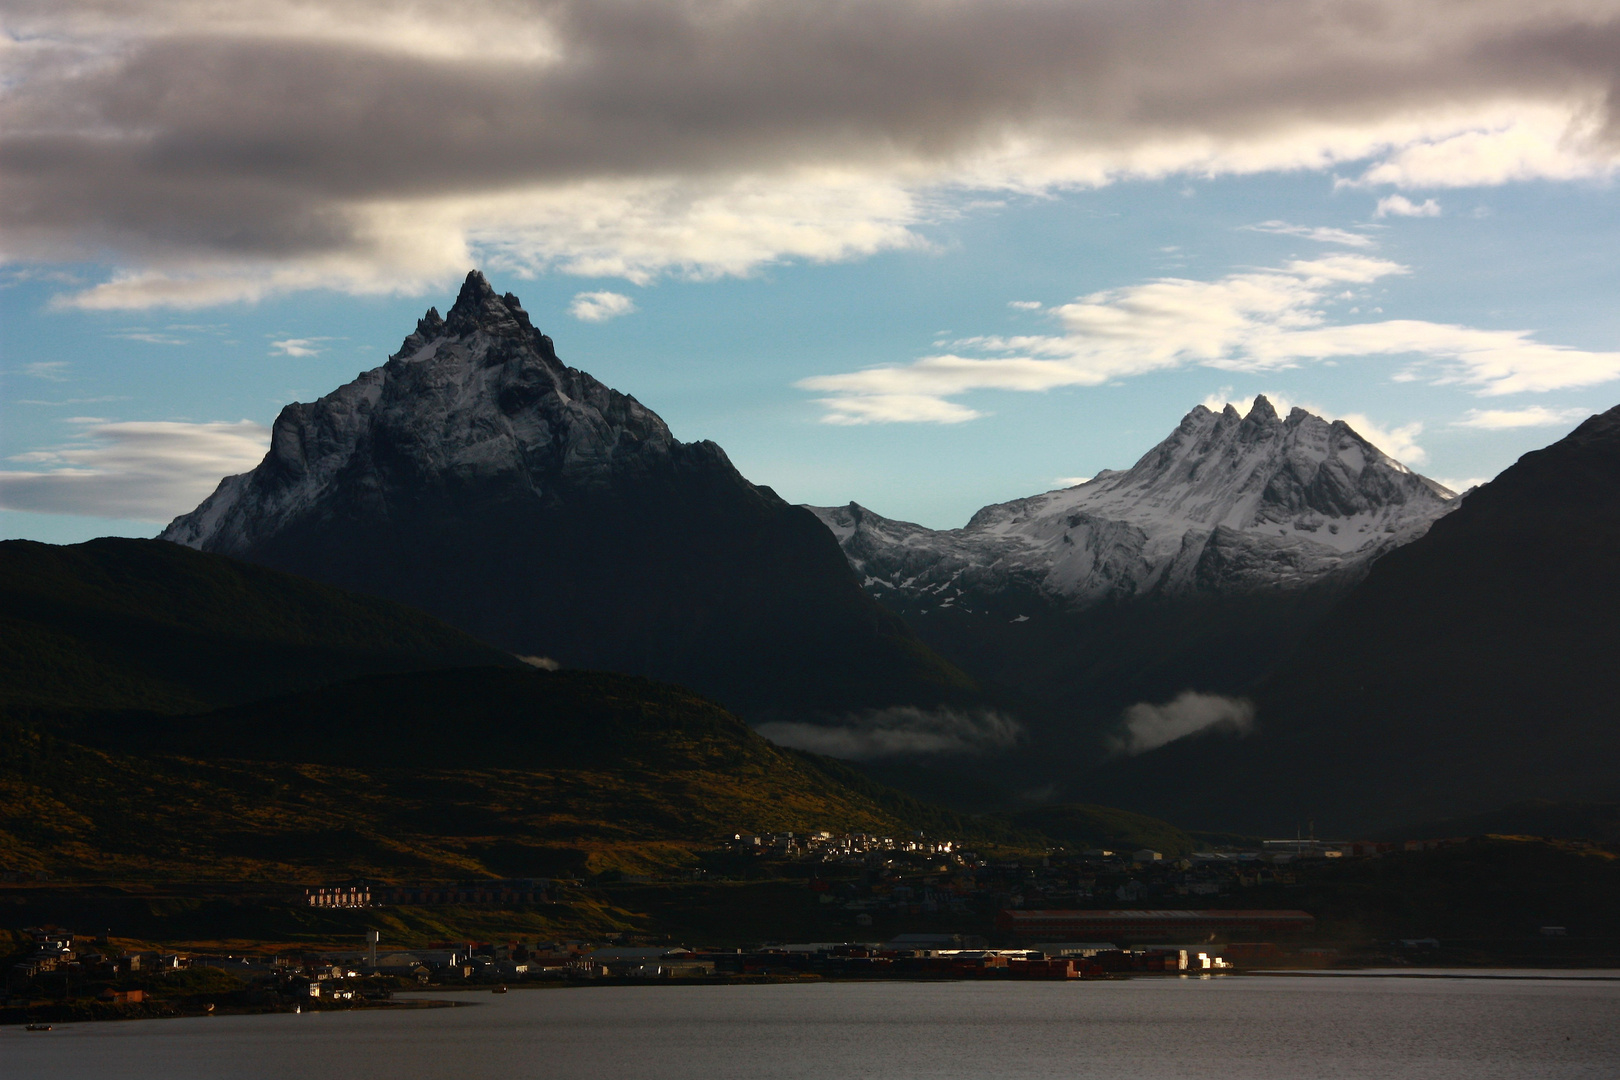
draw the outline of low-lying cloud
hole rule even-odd
[[[834,725],[779,721],[762,724],[755,730],[776,744],[843,759],[862,760],[901,756],[973,754],[1005,749],[1016,744],[1024,732],[1017,720],[992,710],[922,709],[908,705],[867,712]]]
[[[1254,727],[1254,707],[1248,700],[1185,690],[1171,701],[1161,705],[1142,703],[1130,706],[1123,715],[1123,732],[1113,740],[1112,747],[1116,752],[1134,756],[1202,731],[1224,731],[1239,736],[1248,734]]]
[[[916,226],[989,193],[1033,193],[1179,174],[1203,177],[1305,169],[1336,173],[1351,187],[1417,189],[1608,177],[1617,167],[1620,11],[1605,1],[1277,0],[1110,2],[875,0],[845,4],[638,0],[264,0],[251,4],[10,0],[3,15],[7,76],[0,100],[0,228],[10,261],[111,261],[119,273],[65,302],[91,308],[194,307],[313,287],[380,293],[441,285],[470,266],[622,276],[742,274],[781,258],[844,259],[919,243]]]
[[[1584,387],[1620,379],[1620,352],[1589,351],[1540,341],[1529,331],[1482,329],[1410,319],[1366,321],[1360,318],[1365,290],[1384,279],[1411,273],[1407,266],[1373,256],[1346,253],[1290,262],[1275,268],[1236,272],[1211,281],[1170,278],[1090,294],[1048,310],[1063,330],[1058,334],[968,337],[949,343],[959,351],[924,357],[916,362],[802,379],[797,387],[831,394],[818,399],[826,423],[963,422],[983,414],[951,398],[981,390],[1040,392],[1066,386],[1096,386],[1116,380],[1191,366],[1250,373],[1286,370],[1308,362],[1376,356],[1409,358],[1395,379],[1465,386],[1484,396]]]
[[[60,446],[13,456],[12,462],[37,467],[26,471],[0,471],[0,507],[16,511],[101,517],[165,523],[194,508],[215,489],[224,476],[252,470],[263,458],[269,446],[270,429],[252,421],[191,423],[163,421],[113,422],[79,417],[77,438]]]

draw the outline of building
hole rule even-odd
[[[1198,940],[1239,935],[1249,939],[1306,932],[1314,928],[1315,920],[1309,913],[1297,910],[1114,910],[1003,910],[997,916],[997,927],[1020,938],[1047,941],[1068,938],[1080,940]]]
[[[480,905],[503,906],[545,903],[550,879],[495,879],[457,883],[391,887],[378,890],[378,902],[398,906]]]
[[[328,908],[366,908],[372,906],[371,888],[364,884],[351,885],[307,888],[303,890],[306,904],[311,907]]]

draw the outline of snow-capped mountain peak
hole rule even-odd
[[[1283,419],[1262,395],[1244,415],[1230,405],[1218,413],[1197,405],[1170,435],[1125,471],[1104,471],[1082,485],[982,508],[963,529],[936,531],[889,520],[856,506],[817,509],[875,593],[945,600],[1014,586],[1069,604],[1145,595],[1302,586],[1336,573],[1357,571],[1382,551],[1415,538],[1452,505],[1453,493],[1395,461],[1340,420],[1330,422],[1296,407]]]
[[[655,413],[559,360],[550,338],[535,328],[515,295],[498,296],[481,272],[470,272],[447,316],[431,307],[388,362],[314,402],[290,404],[277,416],[266,461],[255,471],[226,479],[207,501],[169,525],[162,537],[191,546],[238,554],[305,514],[320,514],[339,497],[351,507],[357,498],[382,507],[427,488],[445,488],[503,477],[541,497],[553,486],[601,483],[617,468],[635,468],[637,458],[667,454],[675,440]]]

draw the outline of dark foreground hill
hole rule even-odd
[[[1620,790],[1620,521],[1620,408],[1590,419],[1564,440],[1526,456],[1435,524],[1426,536],[1384,556],[1257,694],[1258,732],[1245,740],[1216,735],[1185,739],[1104,772],[1088,794],[1199,827],[1281,832],[1314,819],[1319,832],[1362,831],[1483,813],[1523,799],[1613,800]]]
[[[987,829],[876,786],[841,765],[775,747],[716,705],[679,688],[611,674],[484,668],[374,676],[282,698],[183,718],[140,713],[100,714],[48,730],[14,725],[0,744],[0,864],[80,877],[294,880],[303,878],[541,876],[559,872],[680,865],[728,832],[836,830],[986,836]]]
[[[902,622],[864,594],[831,534],[810,513],[747,481],[713,442],[681,443],[650,409],[562,362],[513,295],[500,296],[474,271],[445,318],[431,309],[389,362],[313,403],[288,405],[275,422],[270,452],[253,472],[228,478],[197,510],[174,521],[164,538],[415,605],[504,649],[554,658],[567,666],[623,671],[687,685],[754,720],[771,715],[817,715],[893,706],[975,702],[980,696],[970,679],[928,650]]]
[[[517,665],[517,660],[420,611],[221,556],[205,554],[162,541],[104,538],[69,547],[14,540],[0,543],[0,710],[15,717],[22,710],[61,712],[121,708],[186,712],[240,703],[366,674],[476,665]]]

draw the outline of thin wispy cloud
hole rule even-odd
[[[824,422],[839,424],[890,422],[962,422],[982,413],[951,398],[982,390],[1038,392],[1069,386],[1089,386],[1192,366],[1251,373],[1285,370],[1309,363],[1352,357],[1405,357],[1409,361],[1394,379],[1464,387],[1487,396],[1593,386],[1620,378],[1620,352],[1589,351],[1540,341],[1529,331],[1489,330],[1418,320],[1343,322],[1329,318],[1331,302],[1350,292],[1411,271],[1396,262],[1357,254],[1339,254],[1313,260],[1297,260],[1277,268],[1234,273],[1212,281],[1170,278],[1094,293],[1050,310],[1064,327],[1061,334],[965,338],[952,344],[961,351],[925,357],[911,363],[805,378],[795,385],[823,394]]]
[[[15,399],[12,403],[20,405],[59,407],[66,406],[74,406],[88,404],[98,404],[128,400],[126,395],[107,395],[94,397],[55,400],[37,399]]]
[[[224,476],[249,471],[261,461],[269,445],[270,429],[251,421],[194,423],[163,421],[114,422],[95,417],[76,417],[67,421],[81,428],[73,439],[61,445],[37,449],[11,457],[13,463],[33,468],[0,471],[0,507],[10,510],[165,522],[191,509],[210,494]]]
[[[68,361],[37,361],[26,363],[15,369],[16,372],[28,377],[53,382],[64,382],[70,380],[69,370],[71,365]]]
[[[61,305],[94,309],[210,306],[317,287],[387,295],[441,285],[470,266],[626,277],[746,275],[781,259],[844,260],[923,243],[917,226],[1006,198],[1140,178],[1209,177],[1306,170],[1406,191],[1614,175],[1620,23],[1611,4],[1573,0],[1412,3],[1407,0],[1255,0],[1241,4],[884,0],[846,5],[634,0],[514,4],[507,0],[269,0],[249,5],[139,0],[113,5],[16,0],[7,6],[7,92],[0,106],[0,219],[10,259],[63,264],[95,258],[118,268],[109,281],[62,295]]]
[[[1593,415],[1593,410],[1585,408],[1554,409],[1542,406],[1531,406],[1520,409],[1506,410],[1470,410],[1466,418],[1456,422],[1455,426],[1489,430],[1505,430],[1521,428],[1562,426],[1575,423]]]
[[[1367,235],[1333,227],[1294,225],[1278,219],[1244,227],[1251,231],[1296,236],[1317,242],[1360,248],[1370,248],[1376,246],[1375,240]]]
[[[325,351],[324,343],[334,339],[327,337],[315,337],[313,338],[291,338],[271,341],[271,354],[297,358],[315,357]]]
[[[117,339],[157,345],[178,346],[188,344],[187,340],[166,332],[149,330],[138,328],[133,328],[114,333],[111,336]]]
[[[583,321],[592,322],[602,322],[636,311],[635,306],[630,297],[610,291],[580,292],[574,296],[569,307],[570,315]]]

